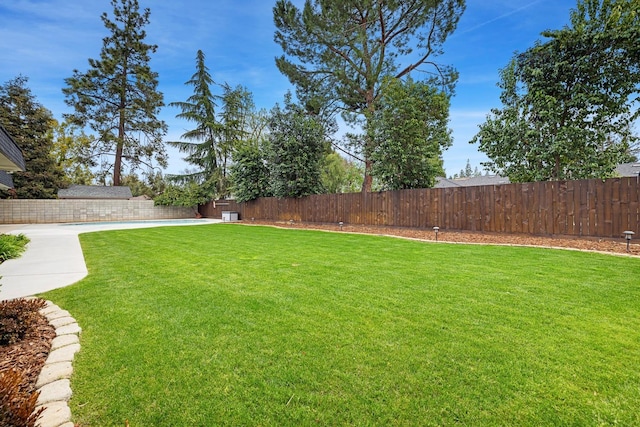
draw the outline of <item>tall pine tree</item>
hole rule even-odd
[[[196,127],[180,135],[186,141],[169,141],[168,144],[179,149],[179,151],[186,154],[185,161],[196,166],[197,170],[186,174],[170,176],[173,181],[182,183],[193,182],[201,184],[211,180],[213,176],[220,175],[220,166],[222,159],[222,149],[218,144],[219,136],[222,132],[222,126],[218,121],[216,115],[216,98],[210,87],[216,84],[212,78],[205,63],[205,54],[199,49],[196,56],[196,71],[185,84],[193,87],[193,94],[183,102],[171,102],[170,106],[179,108],[181,112],[176,117],[195,123]]]
[[[342,112],[345,119],[369,129],[389,77],[405,78],[420,66],[430,66],[445,90],[452,91],[457,79],[457,72],[451,67],[435,63],[436,57],[442,53],[445,40],[455,29],[465,6],[465,0],[401,1],[324,0],[306,0],[301,8],[289,0],[278,0],[273,10],[276,29],[275,40],[282,48],[284,54],[275,60],[279,70],[296,86],[298,98],[307,110],[319,113],[326,105],[332,105]],[[368,156],[374,142],[372,135],[365,134],[363,138],[355,138],[356,150],[365,155],[365,176],[362,191],[371,191],[373,161]]]
[[[18,77],[0,86],[0,123],[13,138],[22,151],[26,166],[26,172],[14,172],[13,179],[16,193],[19,198],[44,199],[56,198],[57,190],[63,186],[63,173],[51,154],[53,143],[52,129],[54,122],[51,112],[38,103],[31,91],[27,86],[27,77]]]
[[[180,136],[185,141],[169,141],[168,143],[187,155],[183,159],[197,168],[193,171],[180,175],[173,175],[169,177],[173,182],[185,183],[192,182],[204,186],[211,195],[217,197],[227,196],[229,189],[230,161],[235,149],[248,135],[249,122],[254,110],[254,106],[251,93],[241,86],[233,88],[225,84],[221,85],[223,92],[222,96],[215,94],[211,88],[218,84],[213,80],[205,63],[205,55],[200,49],[196,55],[196,71],[185,84],[193,87],[193,94],[183,102],[171,102],[170,106],[179,108],[181,112],[176,117],[195,123],[195,127]],[[217,111],[219,101],[221,111]]]
[[[158,74],[150,69],[150,55],[156,51],[157,46],[145,43],[146,33],[143,28],[149,23],[150,9],[146,8],[140,14],[138,0],[112,0],[114,19],[110,19],[106,12],[100,17],[111,34],[103,39],[103,45],[99,59],[89,59],[89,70],[85,72],[74,70],[72,77],[64,79],[68,87],[63,89],[67,104],[75,109],[75,113],[65,116],[68,120],[83,127],[88,126],[95,132],[100,155],[114,158],[113,163],[107,162],[108,167],[113,167],[113,185],[119,185],[124,164],[135,170],[141,163],[149,166],[153,160],[166,167],[167,158],[162,139],[167,129],[167,125],[156,117],[163,105],[163,94],[157,90]]]

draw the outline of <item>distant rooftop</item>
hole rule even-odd
[[[100,186],[78,185],[73,185],[66,189],[62,189],[58,190],[58,199],[100,199],[123,200],[131,199],[132,195],[130,188],[127,186]]]
[[[616,167],[615,171],[618,176],[625,177],[636,177],[640,176],[640,162],[633,162],[629,163],[625,163],[621,164]]]
[[[436,178],[436,183],[434,188],[469,187],[474,186],[494,185],[509,184],[510,182],[509,178],[496,175],[485,176],[470,177],[450,179],[442,177]]]
[[[510,184],[509,178],[497,175],[459,178],[448,179],[450,178],[440,177],[436,178],[436,183],[434,188],[469,187],[474,186]],[[615,170],[615,176],[622,177],[636,177],[640,176],[640,162],[632,162],[618,165]]]
[[[1,170],[0,171],[0,190],[7,190],[15,187],[14,186],[13,180],[11,175],[5,171]]]

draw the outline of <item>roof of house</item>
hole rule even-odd
[[[615,170],[616,174],[622,177],[636,177],[640,176],[640,162],[632,162],[630,163],[624,163],[617,166]]]
[[[11,175],[5,171],[1,170],[0,171],[0,190],[7,190],[15,187],[14,186],[13,180]]]
[[[24,171],[26,166],[21,150],[13,139],[4,128],[0,124],[0,170],[11,171]]]
[[[434,187],[435,188],[468,187],[475,186],[494,185],[509,184],[510,182],[509,178],[496,175],[487,175],[483,176],[460,178],[450,179],[443,177],[436,178],[436,183]]]
[[[78,185],[73,185],[66,189],[58,189],[58,198],[63,199],[114,199],[127,200],[131,198],[132,194],[130,188],[127,186],[100,186]]]

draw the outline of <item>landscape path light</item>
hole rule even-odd
[[[435,238],[437,242],[438,240],[438,236],[439,228],[438,226],[434,226],[433,229],[435,233]]]
[[[340,221],[338,224],[340,228],[340,230],[341,232],[344,224],[343,221]]]
[[[631,231],[628,230],[623,232],[626,242],[627,246],[626,250],[628,251],[626,252],[630,252],[630,242],[632,238],[632,237],[635,233],[632,231]]]

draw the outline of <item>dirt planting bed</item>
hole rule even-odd
[[[629,253],[624,238],[612,239],[581,238],[565,236],[535,236],[520,234],[506,234],[465,232],[442,230],[438,232],[438,242],[481,244],[535,246],[553,248],[561,248],[609,253],[614,254],[640,256],[640,237],[631,241]],[[379,227],[356,225],[345,225],[341,227],[336,224],[322,224],[294,222],[244,221],[245,224],[277,226],[278,227],[300,229],[314,229],[341,232],[361,233],[393,236],[430,241],[436,241],[435,232],[431,229],[404,228],[398,227]]]

